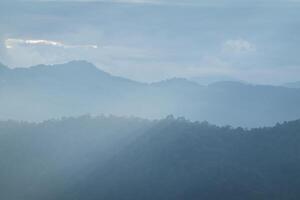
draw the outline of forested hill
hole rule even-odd
[[[241,128],[219,127],[207,123],[191,122],[182,118],[176,119],[170,116],[162,120],[152,121],[135,118],[101,117],[94,118],[85,116],[77,118],[67,118],[60,120],[52,120],[37,124],[9,121],[0,123],[0,199],[47,200],[95,200],[101,199],[112,200],[119,199],[124,200],[157,199],[187,199],[192,200],[204,199],[263,200],[267,199],[280,200],[298,200],[300,196],[299,188],[300,184],[300,120],[278,124],[274,127],[245,130]]]

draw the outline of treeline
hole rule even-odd
[[[104,117],[94,117],[84,116],[77,118],[67,118],[60,120],[53,120],[35,124],[29,123],[8,121],[0,123],[0,199],[15,199],[36,200],[40,199],[59,200],[78,200],[119,199],[123,200],[182,199],[237,199],[251,200],[256,199],[295,200],[300,198],[299,188],[300,184],[300,121],[287,122],[268,128],[249,129],[214,126],[206,122],[191,122],[182,118],[175,118],[170,116],[162,120],[153,121],[136,118]]]

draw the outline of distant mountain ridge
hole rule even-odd
[[[280,122],[296,119],[300,117],[300,90],[283,87],[255,85],[229,81],[213,83],[206,86],[200,85],[192,81],[180,78],[176,78],[151,84],[142,83],[111,75],[99,69],[92,64],[85,61],[73,61],[68,63],[48,66],[40,65],[28,68],[19,68],[11,69],[4,67],[0,67],[0,120],[8,119],[38,121],[66,116],[76,116],[84,114],[112,114],[120,116],[136,116],[146,118],[160,118],[172,114],[185,117],[192,120],[208,121],[220,125],[227,125],[248,127],[267,126]]]
[[[72,61],[64,64],[48,65],[38,65],[27,68],[18,68],[10,69],[6,67],[3,65],[4,69],[9,69],[5,72],[9,74],[7,75],[15,76],[19,75],[23,78],[29,78],[25,76],[27,75],[36,76],[58,76],[68,78],[75,76],[79,78],[94,78],[101,79],[99,78],[112,79],[117,79],[129,82],[133,82],[137,83],[137,82],[127,79],[110,75],[110,74],[103,71],[98,68],[94,65],[88,62],[79,60],[80,61]]]
[[[199,86],[199,84],[193,81],[187,80],[189,79],[179,78],[171,78],[173,79],[169,79],[157,82],[152,83],[152,85],[156,85],[160,86],[167,85],[165,86],[172,85],[182,85],[195,86]]]
[[[298,82],[292,82],[284,84],[283,86],[291,88],[300,88],[300,81],[296,81]]]
[[[0,62],[0,70],[7,70],[8,69],[5,65]]]

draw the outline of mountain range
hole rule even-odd
[[[300,88],[300,81],[295,81],[297,82],[292,82],[284,84],[283,86],[291,88]]]
[[[40,65],[27,68],[16,68],[12,69],[0,64],[0,121],[9,119],[31,121],[41,121],[53,118],[60,118],[66,116],[79,116],[83,114],[99,115],[100,114],[124,116],[134,116],[153,119],[164,117],[170,114],[177,116],[183,116],[189,119],[201,121],[205,120],[218,125],[227,125],[249,127],[269,126],[281,122],[300,118],[300,89],[278,86],[254,85],[238,82],[228,81],[218,82],[207,85],[201,85],[186,79],[176,78],[150,84],[134,81],[124,78],[111,75],[101,70],[92,64],[85,61],[73,61],[68,63],[55,65]]]
[[[169,116],[161,120],[146,120],[137,118],[99,117],[82,116],[77,118],[65,118],[61,120],[51,120],[40,123],[17,122],[13,121],[0,122],[0,199],[16,200],[20,199],[29,200],[97,200],[101,199],[110,200],[163,200],[167,199],[178,200],[186,199],[191,200],[207,199],[212,200],[228,199],[235,200],[263,200],[267,199],[278,200],[298,200],[300,196],[299,188],[300,184],[300,124],[299,120],[282,123],[272,127],[247,130],[242,128],[220,127],[204,122],[191,122],[183,118],[176,118]]]

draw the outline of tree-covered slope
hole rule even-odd
[[[76,195],[70,199],[122,199],[126,200],[151,199],[210,199],[250,199],[290,199],[297,200],[300,196],[299,190],[300,182],[300,145],[300,122],[298,121],[282,124],[272,128],[258,129],[247,131],[240,129],[221,128],[205,124],[192,123],[178,120],[167,119],[158,123],[145,134],[141,136],[126,149],[108,163],[104,169],[92,173],[71,192],[66,193]]]
[[[278,124],[274,127],[245,130],[241,128],[219,127],[207,123],[191,122],[182,118],[176,119],[169,117],[163,120],[151,121],[134,118],[127,119],[112,117],[79,117],[47,122],[36,124],[9,122],[0,122],[0,152],[1,156],[0,167],[0,199],[15,199],[36,200],[40,199],[59,200],[71,200],[122,199],[126,200],[145,199],[255,199],[295,200],[300,198],[298,189],[300,185],[300,121],[294,121]]]
[[[9,121],[10,122],[0,122],[0,199],[9,199],[13,200],[22,199],[28,200],[49,199],[55,199],[55,197],[63,189],[70,184],[78,181],[81,177],[81,172],[87,171],[94,165],[100,168],[107,160],[118,152],[131,142],[137,135],[142,134],[146,128],[150,125],[149,121],[136,119],[128,119],[113,117],[103,117],[93,118],[86,116],[77,118],[67,118],[58,121],[52,120],[37,124],[33,124]]]

